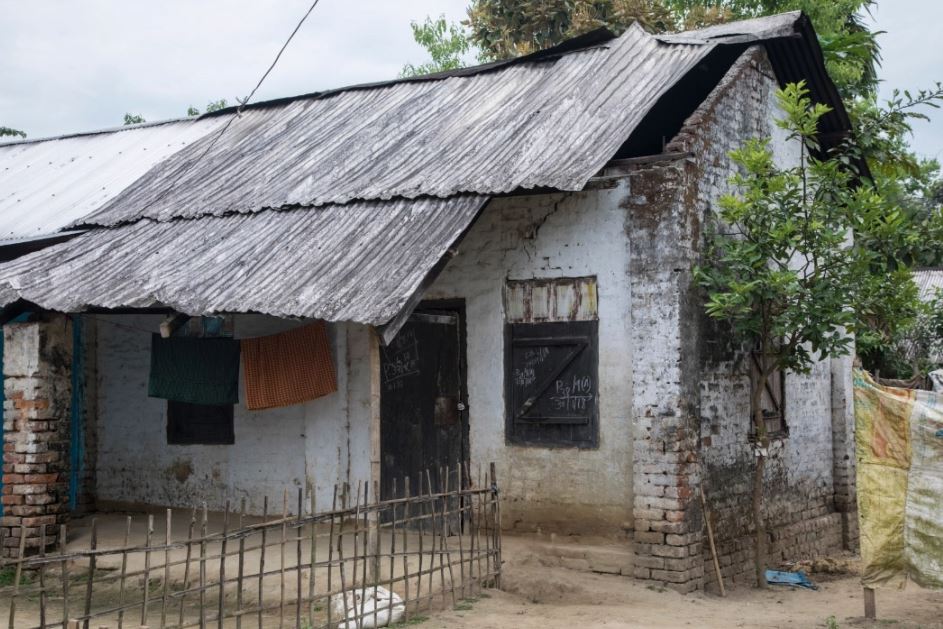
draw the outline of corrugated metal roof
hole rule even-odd
[[[168,306],[180,312],[196,315],[224,312],[256,312],[283,317],[310,317],[335,321],[346,320],[378,325],[387,323],[399,313],[455,241],[466,231],[488,198],[462,194],[448,199],[425,199],[384,202],[357,202],[351,204],[165,222],[145,220],[121,228],[98,229],[0,266],[0,295],[9,303],[16,295],[45,309],[68,312],[99,308]]]
[[[111,225],[146,217],[163,220],[181,216],[217,215],[299,205],[309,206],[363,199],[446,197],[461,193],[495,194],[530,188],[580,189],[613,155],[661,95],[705,57],[715,44],[665,44],[635,25],[618,38],[579,50],[439,80],[400,82],[367,89],[360,88],[247,110],[207,152],[213,136],[202,139],[156,167],[135,185],[83,223]]]
[[[644,117],[668,91],[721,44],[745,48],[748,42],[796,42],[781,63],[790,68],[803,46],[815,45],[801,63],[821,66],[819,45],[808,43],[807,20],[798,13],[753,22],[746,41],[742,33],[689,34],[683,44],[656,38],[633,26],[617,39],[600,31],[528,57],[419,79],[398,81],[251,105],[235,120],[230,112],[190,122],[145,128],[169,134],[157,143],[167,159],[142,158],[144,147],[122,132],[0,147],[0,169],[7,150],[11,165],[32,181],[25,189],[0,170],[0,218],[14,223],[29,206],[45,213],[45,228],[68,213],[73,226],[99,227],[70,241],[0,265],[0,297],[5,304],[18,297],[55,311],[163,305],[191,315],[219,312],[259,312],[273,315],[343,320],[395,327],[450,249],[467,229],[491,195],[529,188],[578,190],[612,158]],[[79,150],[61,150],[84,141],[110,145],[87,149],[87,164]],[[55,212],[44,206],[55,191]],[[212,133],[231,118],[226,134]],[[18,202],[5,191],[22,191]]]
[[[932,300],[936,297],[937,292],[943,290],[943,269],[921,269],[913,272],[914,281],[917,284],[920,300],[928,302]]]
[[[836,145],[850,132],[851,124],[837,88],[827,73],[823,54],[816,34],[808,17],[798,11],[727,23],[677,34],[660,36],[661,41],[678,43],[694,41],[749,44],[759,42],[764,44],[777,78],[782,85],[805,81],[815,101],[829,105],[831,109],[820,121],[820,140],[825,150]],[[861,159],[857,165],[863,175],[869,176],[867,164]]]
[[[0,144],[0,241],[25,239],[50,235],[100,208],[160,161],[225,123],[225,117],[173,121],[37,140],[28,140]]]

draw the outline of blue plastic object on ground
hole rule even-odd
[[[791,572],[771,570],[766,570],[765,576],[768,583],[774,585],[786,585],[794,587],[801,587],[813,590],[817,590],[817,586],[809,580],[807,576],[803,571]]]

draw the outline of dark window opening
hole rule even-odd
[[[772,438],[788,436],[788,427],[785,420],[785,378],[783,372],[777,369],[768,376],[760,402],[766,426],[767,435]],[[755,353],[751,353],[751,410],[750,435],[751,439],[755,438],[756,429],[753,418],[755,412],[752,406],[752,395],[759,383],[760,363],[759,356]]]
[[[229,445],[234,444],[233,405],[206,405],[167,400],[167,443],[173,445]]]
[[[506,435],[511,444],[592,448],[598,445],[598,320],[539,323],[514,323],[506,325]]]

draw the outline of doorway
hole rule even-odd
[[[429,492],[430,479],[433,492],[458,489],[459,466],[468,460],[468,424],[465,343],[466,338],[464,299],[422,302],[389,345],[381,348],[381,402],[380,406],[381,458],[381,499],[389,499],[395,497],[403,496],[405,477],[409,478],[410,496]]]

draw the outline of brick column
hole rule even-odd
[[[40,527],[46,525],[48,543],[55,543],[59,526],[68,516],[68,476],[70,427],[72,334],[69,319],[62,315],[49,315],[42,321],[8,324],[3,327],[4,341],[3,366],[4,384],[3,495],[4,514],[0,524],[5,530],[4,556],[15,556],[21,529],[25,526],[27,548],[35,552],[40,544]]]
[[[630,240],[631,328],[633,347],[633,402],[634,576],[686,593],[701,588],[703,583],[702,534],[701,510],[696,492],[700,482],[698,393],[700,305],[695,296],[692,274],[696,253],[698,221],[684,195],[686,178],[685,163],[677,162],[633,174],[627,228]]]
[[[851,356],[830,359],[831,385],[833,480],[835,508],[842,518],[842,547],[854,551],[858,550],[858,527],[856,493],[856,464],[855,457],[853,392],[852,375],[853,360]]]

